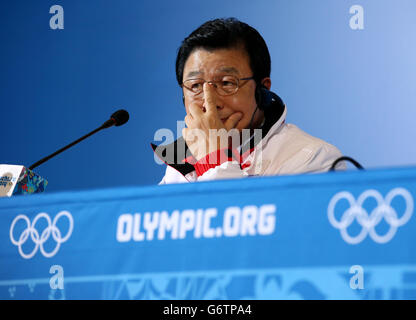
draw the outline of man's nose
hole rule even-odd
[[[223,102],[219,99],[217,99],[216,102],[216,106],[217,110],[220,110],[224,108],[224,106]],[[200,106],[201,108],[204,112],[206,111],[205,100],[202,100],[202,105]]]
[[[220,110],[224,108],[224,106],[222,97],[218,94],[217,90],[217,86],[216,84],[209,81],[207,81],[203,86],[203,91],[202,89],[201,97],[203,102],[202,109],[203,107],[203,111],[205,111],[205,96],[207,88],[205,87],[209,85],[212,86],[212,93],[213,93],[215,97],[215,101],[217,106],[217,110]]]

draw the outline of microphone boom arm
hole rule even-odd
[[[129,115],[127,111],[120,109],[112,114],[109,120],[105,122],[99,127],[75,141],[60,149],[46,157],[38,161],[30,166],[28,170],[32,170],[40,165],[69,148],[85,139],[99,131],[110,127],[114,125],[119,126],[125,124],[129,119]]]
[[[64,151],[76,144],[87,138],[92,135],[104,128],[105,127],[101,126],[100,127],[94,130],[75,141],[62,148],[51,154],[38,161],[30,166],[29,169],[32,170],[50,159]]]

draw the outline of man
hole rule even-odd
[[[320,172],[328,171],[335,160],[341,156],[340,151],[335,147],[302,131],[294,125],[285,123],[286,107],[278,96],[269,91],[271,87],[270,71],[271,67],[270,55],[265,41],[257,31],[248,25],[233,18],[208,21],[190,34],[182,43],[176,59],[176,72],[177,80],[183,91],[183,100],[186,111],[185,123],[187,127],[182,130],[182,138],[167,146],[152,146],[156,154],[168,164],[165,175],[160,184],[235,178],[251,176],[294,174]],[[336,169],[346,168],[341,162]]]

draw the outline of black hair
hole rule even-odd
[[[242,45],[248,55],[250,66],[253,72],[254,81],[259,84],[262,79],[270,76],[271,66],[271,61],[269,52],[266,44],[264,40],[257,30],[247,24],[240,21],[235,18],[222,18],[208,21],[203,24],[183,40],[178,52],[176,60],[176,75],[179,86],[183,80],[183,72],[185,64],[189,56],[195,49],[200,48],[208,50],[232,48]]]

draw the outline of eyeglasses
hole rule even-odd
[[[234,76],[230,75],[226,75],[221,78],[221,80],[209,81],[200,78],[194,79],[190,79],[186,80],[182,83],[182,87],[184,87],[190,91],[192,96],[196,96],[202,93],[204,83],[207,82],[214,85],[216,92],[221,96],[226,96],[234,94],[246,83],[240,84],[240,80],[248,80],[255,79],[252,77],[242,78],[238,78]]]

